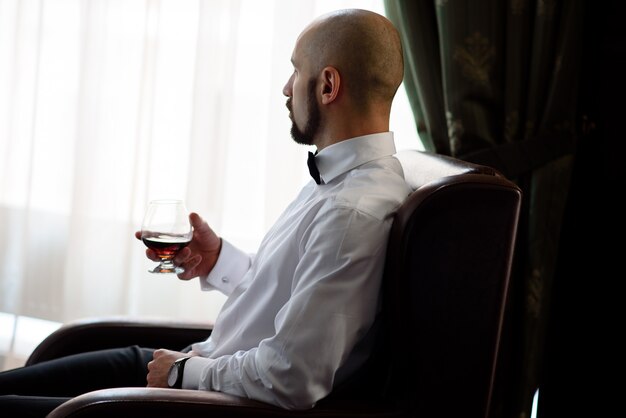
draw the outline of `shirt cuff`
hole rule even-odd
[[[206,276],[200,276],[200,280],[201,290],[210,290],[217,289],[228,296],[239,284],[251,265],[251,257],[231,244],[223,238],[220,254],[216,263],[210,273]]]
[[[214,360],[206,358],[203,357],[195,356],[189,358],[186,362],[183,374],[182,389],[189,389],[196,390],[200,388],[200,382],[204,368],[209,366]]]

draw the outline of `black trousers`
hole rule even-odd
[[[43,417],[59,405],[75,396],[94,390],[118,387],[146,387],[147,363],[152,360],[154,350],[135,346],[124,348],[104,350],[73,355],[29,366],[6,371],[0,373],[0,417]]]

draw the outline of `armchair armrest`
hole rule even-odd
[[[158,319],[142,319],[118,317],[80,320],[66,324],[50,335],[39,344],[27,360],[26,365],[30,365],[68,355],[95,350],[136,345],[152,348],[165,348],[175,350],[180,350],[192,343],[205,340],[209,336],[212,329],[212,324],[208,322],[177,321]]]
[[[288,411],[266,404],[217,392],[152,388],[117,388],[94,391],[84,394],[74,398],[58,407],[48,415],[48,418],[75,417],[145,416],[156,417],[183,417],[187,418],[213,416],[227,417],[236,416],[282,416],[289,416]]]
[[[48,418],[83,418],[88,417],[93,418],[117,416],[148,416],[152,418],[169,417],[201,418],[212,417],[290,417],[296,416],[326,418],[331,417],[401,417],[400,410],[379,405],[374,405],[362,402],[358,403],[336,402],[318,404],[315,408],[301,411],[288,410],[260,402],[218,392],[151,388],[118,388],[93,391],[74,398],[58,407],[48,415]]]

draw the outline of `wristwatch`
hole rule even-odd
[[[184,369],[185,363],[191,357],[183,357],[178,359],[174,362],[170,368],[168,375],[167,382],[168,386],[171,388],[181,389],[182,387]]]

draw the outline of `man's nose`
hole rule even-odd
[[[289,97],[293,96],[292,95],[293,77],[293,73],[292,75],[288,80],[284,87],[283,88],[283,95]]]

